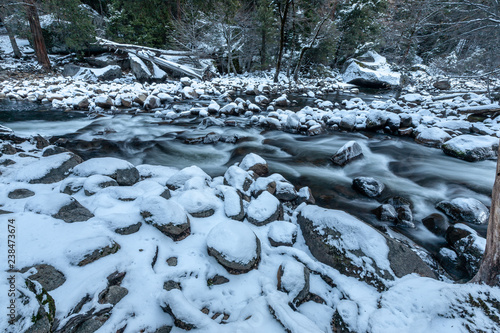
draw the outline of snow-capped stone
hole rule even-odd
[[[300,188],[298,192],[297,193],[298,197],[297,198],[297,203],[300,204],[304,202],[308,204],[315,204],[315,200],[311,190],[309,187],[305,186],[305,187]]]
[[[182,90],[182,91],[184,98],[189,99],[194,99],[198,97],[198,95],[195,90],[191,87],[189,86],[185,86]]]
[[[90,104],[89,99],[88,100],[87,96],[75,96],[72,100],[72,104],[74,109],[79,110],[87,110]]]
[[[94,216],[88,209],[84,207],[75,199],[67,194],[59,193],[54,193],[49,196],[37,196],[33,197],[26,202],[24,210],[40,214],[50,215],[55,218],[60,219],[68,223],[86,221]]]
[[[118,186],[118,183],[112,178],[107,176],[101,175],[93,175],[89,177],[88,177],[83,184],[84,191],[87,196],[89,196],[93,195],[102,189],[111,186]]]
[[[16,189],[12,191],[9,192],[7,196],[10,199],[22,199],[30,197],[35,195],[36,194],[32,191],[27,189],[21,189],[23,188],[19,189]]]
[[[396,210],[393,205],[387,204],[382,204],[384,205],[380,205],[376,210],[375,208],[375,213],[380,221],[389,222],[393,222],[397,220],[398,216]]]
[[[153,95],[149,95],[144,102],[144,108],[148,110],[160,107],[161,105],[161,101],[159,97]]]
[[[448,141],[442,145],[443,152],[448,155],[462,159],[470,162],[479,161],[487,159],[492,159],[497,157],[497,153],[499,141],[497,138],[486,136],[460,135]]]
[[[233,165],[228,168],[224,175],[224,182],[229,185],[235,188],[241,192],[247,194],[254,180],[253,181],[252,175],[248,172],[237,166]]]
[[[331,157],[331,161],[335,164],[340,166],[344,166],[348,163],[354,160],[363,156],[362,147],[355,141],[349,141],[343,146]]]
[[[385,187],[383,183],[371,177],[357,177],[353,179],[352,185],[355,190],[371,198],[377,197],[381,194]]]
[[[215,196],[208,191],[192,189],[183,191],[176,199],[177,201],[191,216],[196,217],[208,217],[214,214],[217,208],[217,204],[218,200]]]
[[[232,187],[226,186],[222,191],[224,202],[224,211],[227,217],[236,220],[240,221],[244,219],[245,213],[242,198],[238,191]]]
[[[415,141],[422,144],[433,147],[440,148],[444,142],[446,142],[451,139],[451,136],[443,130],[439,128],[433,127],[430,128],[424,127],[423,128],[419,127],[417,137],[416,135]]]
[[[220,105],[216,102],[212,100],[211,101],[209,105],[208,104],[207,111],[210,113],[217,113],[220,109]]]
[[[220,223],[213,227],[207,236],[207,246],[209,255],[213,256],[230,274],[238,274],[245,273],[257,267],[260,260],[261,246],[260,241],[250,228],[240,222],[234,221],[226,221]]]
[[[99,95],[94,99],[94,103],[98,106],[102,108],[109,108],[113,106],[114,105],[113,100],[112,98],[107,95]]]
[[[239,167],[246,171],[254,171],[257,175],[262,176],[264,176],[269,172],[267,163],[263,158],[256,154],[252,153],[250,153],[245,156],[241,162],[240,161]]]
[[[401,74],[391,70],[389,65],[386,60],[387,59],[373,51],[369,51],[357,59],[351,59],[346,62],[346,68],[343,74],[344,81],[348,83],[374,88],[385,88],[393,86],[399,86],[400,82]]]
[[[159,93],[158,93],[157,97],[160,98],[160,102],[163,103],[171,103],[175,100],[174,99],[171,95],[166,93],[161,92]]]
[[[415,253],[405,246],[394,240],[385,236],[356,218],[342,211],[326,209],[309,205],[298,208],[298,220],[305,240],[312,254],[320,261],[335,268],[343,274],[356,277],[382,290],[387,280],[393,280],[395,276],[399,277],[416,272],[424,276],[434,277],[435,275],[425,263]]]
[[[122,247],[109,237],[103,236],[98,236],[93,238],[80,240],[71,244],[71,247],[66,251],[66,255],[72,264],[80,267],[85,266],[106,256],[116,253]]]
[[[131,53],[129,53],[131,71],[138,81],[145,81],[151,79],[152,75],[151,71],[150,71],[146,65],[140,58],[135,55]]]
[[[291,300],[295,304],[299,304],[305,300],[309,293],[309,277],[310,273],[309,269],[302,264],[296,261],[289,260],[284,262],[279,266],[277,274],[277,289],[286,293],[287,293]]]
[[[18,171],[15,177],[16,181],[21,181],[28,182],[32,184],[48,184],[58,182],[67,177],[71,169],[83,161],[79,156],[72,153],[62,153],[42,158],[25,166]]]
[[[92,175],[99,174],[108,176],[116,180],[119,185],[124,186],[130,186],[136,183],[139,179],[139,173],[133,164],[121,159],[109,157],[105,157],[101,158],[94,158],[86,161],[73,168],[73,174],[77,176],[87,177]]]
[[[489,211],[487,207],[482,203],[476,199],[472,198],[456,198],[450,201],[442,201],[438,203],[436,207],[442,211],[448,216],[449,216],[452,222],[464,222],[476,224],[487,224],[489,217]]]
[[[387,120],[387,116],[383,112],[379,111],[371,111],[368,115],[366,121],[366,129],[371,130],[376,130],[384,128],[386,124]]]
[[[255,103],[262,105],[266,105],[269,104],[270,101],[269,100],[266,96],[260,95],[259,95],[255,97]]]
[[[276,247],[279,246],[293,246],[296,240],[298,229],[297,225],[289,222],[283,221],[274,221],[269,224],[268,238],[271,245]]]
[[[196,166],[190,166],[192,167],[187,167],[173,174],[166,182],[167,186],[174,188],[172,189],[183,187],[188,180],[195,177],[200,177],[206,180],[206,182],[209,182],[213,179],[200,168]]]
[[[297,192],[292,184],[288,182],[282,181],[277,181],[276,184],[276,190],[274,195],[280,200],[286,201],[290,201],[295,200],[298,196]]]
[[[164,234],[176,241],[186,238],[190,233],[190,220],[183,207],[177,203],[171,200],[167,200],[159,196],[156,197],[152,196],[143,199],[140,210],[145,222],[152,225]]]
[[[290,101],[288,99],[286,94],[283,94],[274,101],[276,106],[285,107],[289,105],[290,103]]]
[[[261,226],[271,222],[277,220],[282,216],[283,212],[282,207],[278,199],[267,191],[263,191],[257,198],[252,200],[249,205],[247,209],[247,218],[249,222],[258,226]]]
[[[181,77],[183,78],[179,78],[181,79],[179,80],[181,84],[185,87],[187,86],[191,86],[193,81],[188,77]]]
[[[455,250],[470,278],[474,277],[477,272],[478,272],[482,258],[483,258],[486,245],[486,239],[478,235],[476,231],[463,224],[456,224],[450,227],[450,233],[454,229],[463,232],[456,234],[461,234],[464,236],[455,240],[451,245]]]

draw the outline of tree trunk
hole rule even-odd
[[[261,45],[262,43],[261,50],[261,69],[264,69],[266,65],[267,59],[266,60],[267,46],[266,44],[267,34],[265,30],[266,29],[262,29],[262,40]]]
[[[285,29],[287,18],[289,5],[291,1],[292,0],[286,0],[284,9],[283,14],[282,13],[280,24],[281,22],[280,31],[280,39],[279,52],[277,61],[276,70],[274,78],[274,83],[278,82],[278,79],[281,68],[281,64],[283,55],[285,40]]]
[[[470,281],[477,283],[484,283],[490,286],[500,286],[500,163],[498,159],[497,162],[496,175],[492,193],[492,202],[490,210],[490,215],[487,233],[486,247],[483,259],[479,270],[475,277]],[[500,152],[500,146],[499,148],[499,154]]]
[[[8,25],[5,21],[5,16],[3,12],[2,14],[2,10],[0,7],[0,20],[5,23],[4,24],[6,30],[12,47],[13,49],[14,57],[19,59],[20,58],[22,57],[22,53],[21,53],[17,44],[17,42],[14,35],[12,31]]]
[[[24,0],[26,10],[31,32],[33,40],[33,44],[38,62],[39,62],[46,71],[51,71],[51,66],[50,61],[48,57],[44,39],[43,37],[38,14],[35,2],[35,0]]]

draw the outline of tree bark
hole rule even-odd
[[[285,29],[287,18],[289,6],[291,2],[291,0],[286,0],[284,6],[283,13],[280,18],[280,24],[281,22],[280,31],[280,39],[279,52],[277,61],[276,70],[274,78],[274,82],[278,82],[279,73],[280,73],[283,54],[285,41]]]
[[[8,35],[11,45],[13,49],[14,57],[18,59],[22,57],[22,53],[21,53],[17,44],[17,42],[14,35],[12,31],[8,25],[5,21],[5,16],[3,12],[2,14],[2,7],[0,7],[0,18],[3,23],[4,21],[4,25]]]
[[[51,71],[51,66],[50,61],[48,57],[47,51],[39,19],[38,12],[36,7],[35,0],[24,0],[27,16],[29,22],[33,40],[33,44],[38,62],[39,62],[46,71]]]
[[[490,210],[490,215],[487,233],[486,247],[483,259],[479,271],[471,281],[477,283],[483,283],[492,286],[500,286],[500,163],[498,159],[497,162],[496,175],[492,193],[492,202]],[[499,154],[500,152],[500,146],[499,148]]]

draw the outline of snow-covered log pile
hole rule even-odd
[[[228,168],[224,175],[212,177],[196,166],[178,170],[167,166],[137,165],[115,158],[96,158],[85,161],[59,147],[51,146],[41,138],[20,138],[11,133],[2,134],[4,155],[0,157],[0,203],[4,220],[13,219],[16,227],[17,257],[15,273],[20,316],[11,327],[15,331],[102,332],[167,332],[173,329],[200,332],[327,332],[335,331],[376,332],[421,330],[430,332],[468,329],[474,331],[494,331],[498,325],[500,290],[478,285],[457,285],[436,279],[447,279],[418,256],[423,250],[392,238],[344,212],[315,206],[308,188],[297,189],[281,175],[272,173],[265,160],[252,153]],[[472,271],[476,269],[485,241],[464,224],[456,224],[447,237],[454,247],[441,251],[450,264],[460,256]],[[450,213],[461,209],[463,202],[452,202],[441,205]],[[0,286],[8,290],[7,279],[1,279]]]

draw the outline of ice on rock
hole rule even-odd
[[[489,209],[481,202],[476,199],[472,198],[456,198],[449,201],[442,201],[438,203],[437,208],[444,212],[444,213],[450,217],[453,222],[464,222],[476,224],[487,224],[489,217]]]
[[[228,220],[218,224],[210,230],[206,240],[209,254],[211,255],[232,274],[236,274],[248,272],[257,266],[260,260],[260,254],[261,250],[260,241],[251,229],[244,224],[236,221]]]
[[[170,200],[157,196],[159,197],[147,197],[142,199],[140,210],[145,222],[152,225],[162,232],[162,233],[176,241],[181,240],[188,236],[190,233],[190,222],[187,214],[182,206],[170,199]]]
[[[256,225],[260,226],[279,219],[282,214],[282,209],[280,201],[274,196],[268,192],[264,190],[257,198],[252,200],[249,205],[247,209],[247,217],[249,222]]]

